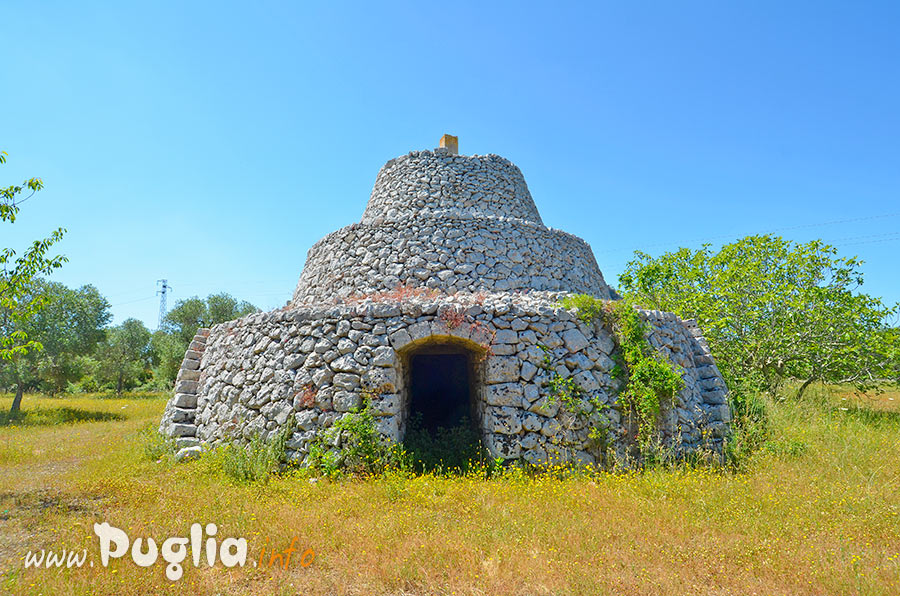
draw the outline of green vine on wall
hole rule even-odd
[[[589,325],[598,320],[612,330],[618,349],[614,357],[618,364],[611,373],[624,383],[617,395],[618,402],[626,413],[632,416],[637,422],[637,442],[643,446],[649,442],[656,427],[656,422],[663,400],[671,400],[684,386],[684,382],[677,368],[652,347],[647,339],[647,326],[633,306],[625,300],[604,301],[585,294],[576,294],[561,298],[560,305],[568,309],[576,309],[576,316]]]
[[[550,348],[541,344],[537,345],[546,353],[539,367],[547,372],[548,378],[549,400],[558,402],[568,411],[585,421],[588,427],[588,439],[605,453],[608,442],[609,426],[602,414],[609,407],[598,394],[588,394],[575,382],[574,378],[562,376],[556,369]]]

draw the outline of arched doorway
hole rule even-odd
[[[430,337],[410,345],[400,354],[404,372],[404,391],[403,400],[406,417],[404,443],[413,455],[419,457],[422,469],[465,467],[467,460],[480,457],[482,431],[480,422],[482,418],[482,394],[484,349],[477,344],[451,337]]]

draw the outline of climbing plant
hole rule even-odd
[[[604,455],[608,444],[609,426],[606,418],[601,415],[610,406],[601,399],[600,394],[587,392],[578,385],[572,377],[565,377],[556,370],[556,366],[551,349],[545,345],[537,344],[545,353],[539,367],[546,371],[548,379],[547,384],[549,391],[549,400],[558,403],[569,412],[584,422],[588,428],[588,438]]]
[[[559,303],[565,308],[575,309],[577,318],[589,324],[598,321],[612,330],[617,346],[614,356],[616,363],[612,373],[623,382],[616,398],[626,414],[635,420],[637,428],[636,438],[640,446],[648,444],[656,427],[656,421],[663,401],[672,399],[684,386],[684,382],[677,368],[652,347],[647,339],[647,329],[637,310],[627,301],[603,301],[586,294],[577,294],[564,297]]]

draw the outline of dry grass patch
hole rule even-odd
[[[179,465],[147,457],[142,429],[156,421],[164,402],[129,402],[125,421],[80,423],[48,428],[0,429],[0,444],[11,431],[22,448],[0,470],[7,492],[30,494],[20,503],[9,497],[1,507],[11,510],[0,528],[28,529],[13,536],[18,555],[4,563],[3,586],[16,593],[166,594],[170,593],[289,594],[900,594],[900,424],[895,417],[868,414],[865,408],[841,410],[841,396],[827,394],[800,404],[774,404],[772,447],[762,450],[740,474],[704,469],[653,470],[642,473],[565,478],[532,477],[513,471],[499,478],[386,475],[378,479],[312,483],[301,473],[288,474],[263,485],[235,485],[202,461]],[[26,547],[83,548],[99,560],[91,526],[104,520],[126,531],[131,538],[185,536],[192,522],[216,522],[223,536],[246,536],[252,561],[264,547],[284,549],[295,536],[298,550],[288,569],[185,567],[185,577],[175,584],[165,579],[162,561],[146,570],[123,558],[105,568],[23,570],[19,557]],[[22,475],[32,466],[62,465],[57,471],[32,480]],[[296,557],[309,546],[317,553],[312,565],[303,569]],[[45,508],[34,484],[54,495]],[[59,440],[73,446],[67,450],[47,446]]]

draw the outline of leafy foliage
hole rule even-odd
[[[266,442],[259,435],[252,437],[249,443],[231,442],[204,455],[201,461],[207,469],[222,473],[236,484],[251,484],[266,483],[281,470],[286,461],[286,443],[293,430],[292,424],[283,427]]]
[[[109,304],[96,288],[90,285],[74,290],[60,283],[33,279],[25,295],[27,300],[39,296],[44,304],[41,310],[34,312],[27,318],[7,318],[3,323],[4,333],[23,331],[32,341],[40,343],[41,349],[14,356],[8,365],[0,369],[0,384],[19,387],[40,386],[54,394],[63,391],[69,382],[79,379],[84,373],[83,357],[88,355],[104,337],[103,327],[110,319]]]
[[[131,387],[149,373],[150,356],[149,345],[151,335],[142,322],[134,318],[125,320],[121,325],[108,330],[106,340],[98,349],[97,354],[102,377],[113,382],[117,394],[121,394],[124,389]]]
[[[637,422],[637,432],[635,438],[640,446],[649,445],[663,400],[670,400],[684,387],[684,381],[674,365],[662,357],[648,342],[646,325],[630,302],[623,300],[606,302],[586,294],[577,294],[564,297],[560,302],[564,308],[575,308],[577,317],[590,325],[599,320],[611,329],[616,339],[618,365],[614,372],[624,383],[617,396],[619,406]],[[550,385],[552,393],[571,403],[570,408],[578,404],[581,390],[572,379],[564,379],[557,375],[551,375]],[[594,438],[605,436],[605,427],[591,431]],[[545,359],[545,368],[554,371]]]
[[[0,360],[9,360],[41,348],[40,342],[30,338],[22,328],[22,323],[46,304],[43,295],[31,291],[32,281],[42,275],[48,275],[68,260],[63,256],[48,257],[52,246],[62,239],[65,232],[64,228],[59,228],[46,238],[34,241],[19,257],[12,247],[0,247],[0,315],[2,322],[0,329]],[[40,178],[30,178],[21,184],[0,188],[0,222],[14,223],[20,210],[20,205],[44,187]],[[7,153],[0,151],[0,164],[6,164]],[[20,197],[27,190],[32,191],[26,197]]]
[[[613,315],[611,323],[619,345],[620,355],[625,365],[621,372],[626,384],[617,397],[620,403],[637,417],[638,424],[638,441],[644,442],[650,439],[663,400],[670,400],[684,387],[684,381],[673,365],[662,357],[647,341],[646,326],[635,309],[626,300],[610,303],[609,310]]]
[[[209,295],[205,300],[195,297],[178,301],[172,310],[167,313],[165,320],[165,325],[167,329],[178,336],[186,347],[200,327],[208,327],[236,319],[251,313],[258,312],[258,308],[246,301],[239,301],[226,292]]]
[[[855,384],[860,390],[872,387],[883,379],[900,378],[900,343],[897,332],[889,327],[889,319],[898,313],[898,304],[891,307],[857,290],[863,283],[860,259],[839,257],[835,248],[820,241],[796,244],[778,237],[766,235],[745,237],[714,252],[709,244],[696,251],[684,248],[655,258],[639,251],[619,278],[626,297],[637,303],[674,312],[683,318],[697,320],[733,393],[746,395],[761,390],[774,394],[787,378],[801,380],[799,395],[814,381]]]
[[[346,474],[367,476],[380,474],[387,470],[400,467],[403,457],[402,447],[396,444],[386,442],[377,430],[374,417],[367,401],[362,407],[344,414],[329,428],[319,432],[310,447],[308,463],[311,469],[328,477],[338,477]]]
[[[184,357],[186,346],[179,336],[159,329],[151,335],[149,348],[153,377],[151,388],[162,390],[171,389]]]
[[[472,466],[483,466],[490,458],[481,441],[480,434],[467,416],[457,424],[449,428],[439,428],[433,433],[424,428],[421,423],[421,416],[414,416],[407,422],[407,429],[403,443],[404,458],[409,468],[416,473],[428,473],[432,472],[466,474]]]

